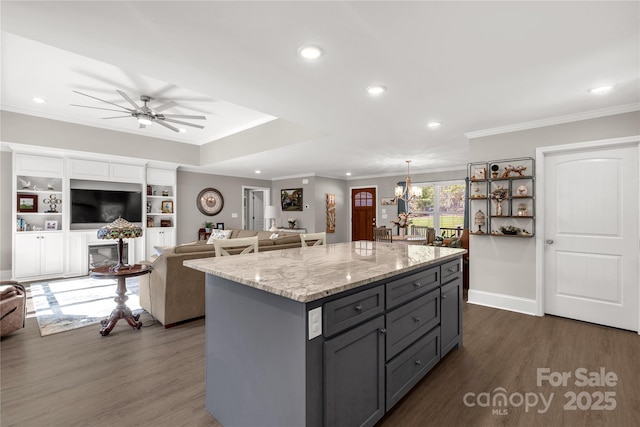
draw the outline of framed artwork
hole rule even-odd
[[[224,223],[216,223],[216,229],[224,230]]]
[[[17,194],[17,212],[38,212],[38,195],[26,194]]]
[[[336,209],[335,194],[326,193],[326,198],[326,233],[335,233],[336,221]]]
[[[173,213],[173,201],[163,201],[162,204],[162,213]]]
[[[54,220],[49,220],[45,221],[45,230],[57,230],[58,221]]]
[[[283,211],[303,211],[302,203],[303,204],[303,188],[297,188],[295,189],[281,189],[281,206]]]
[[[382,197],[381,200],[381,205],[386,206],[393,205],[397,205],[397,197]]]

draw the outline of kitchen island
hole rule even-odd
[[[462,249],[358,241],[226,257],[186,260],[183,265],[206,273],[206,407],[224,426],[249,425],[272,426],[373,425],[452,349],[462,345],[462,292],[461,257],[466,251]]]

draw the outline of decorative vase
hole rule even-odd
[[[498,202],[497,200],[496,205],[496,216],[502,216],[502,202]]]
[[[399,235],[402,237],[404,237],[406,233],[406,228],[404,227],[400,227],[399,230]]]
[[[295,223],[289,222],[289,228],[291,229],[295,228]]]

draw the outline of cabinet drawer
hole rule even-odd
[[[384,287],[383,285],[326,303],[323,308],[324,316],[324,336],[330,336],[334,334],[384,312]]]
[[[438,275],[439,273],[439,267],[436,267],[390,282],[386,284],[386,305],[388,309],[409,300],[426,293],[435,288],[439,285]]]
[[[461,259],[457,259],[453,261],[451,261],[441,265],[441,283],[443,284],[455,278],[461,274]]]
[[[389,360],[406,348],[418,338],[440,323],[440,289],[438,288],[429,293],[388,313],[386,317],[386,327],[387,331],[386,348],[386,359]]]
[[[425,374],[439,362],[440,358],[440,345],[439,341],[440,329],[438,326],[431,332],[421,338],[390,362],[386,364],[386,411],[390,410]]]

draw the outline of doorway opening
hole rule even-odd
[[[266,222],[264,215],[265,209],[270,203],[270,188],[243,186],[242,191],[243,208],[242,221],[242,228],[248,230],[265,230]]]

